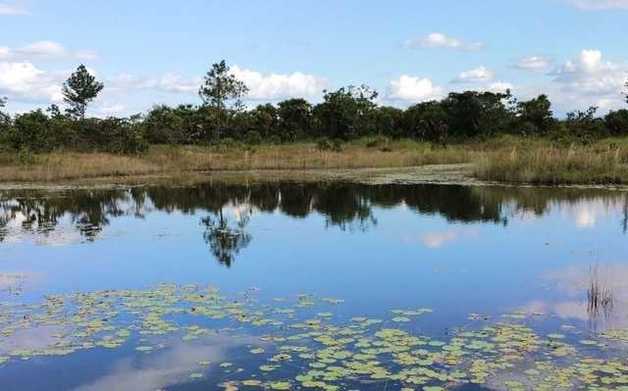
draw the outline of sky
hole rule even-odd
[[[142,112],[157,104],[200,104],[197,92],[203,77],[212,63],[225,59],[232,68],[232,72],[249,86],[248,106],[300,96],[314,102],[321,101],[323,90],[366,83],[380,92],[379,103],[401,107],[442,97],[452,91],[474,90],[503,91],[509,88],[518,99],[528,99],[545,92],[553,102],[557,114],[598,105],[602,113],[627,106],[623,88],[628,76],[628,53],[625,44],[628,33],[628,0],[370,0],[187,0],[176,2],[161,0],[110,0],[105,2],[69,0],[0,0],[0,96],[9,97],[8,112],[17,113],[54,103],[62,106],[61,84],[81,62],[105,83],[105,89],[89,110],[95,116],[126,115]]]

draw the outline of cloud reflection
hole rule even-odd
[[[453,228],[441,231],[434,231],[426,233],[420,236],[419,241],[426,247],[432,249],[438,249],[467,237],[475,237],[480,234],[477,230]]]
[[[259,343],[258,339],[250,337],[215,336],[201,342],[189,343],[179,341],[175,345],[164,350],[147,355],[138,360],[134,357],[123,358],[114,364],[110,373],[89,384],[78,387],[75,391],[102,391],[119,390],[152,391],[176,384],[182,383],[188,380],[191,372],[198,371],[200,361],[209,361],[214,364],[224,361],[229,350],[241,346],[254,343]]]
[[[523,308],[530,313],[541,313],[552,314],[562,319],[571,319],[589,322],[589,326],[595,331],[603,331],[609,329],[628,327],[628,265],[616,264],[605,264],[593,266],[572,266],[547,273],[544,277],[553,285],[558,292],[565,296],[565,300],[547,301],[532,301]]]

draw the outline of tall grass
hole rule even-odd
[[[0,182],[47,182],[96,178],[150,175],[177,175],[203,171],[290,170],[372,168],[389,168],[444,164],[470,163],[473,168],[469,174],[483,180],[516,183],[545,184],[628,184],[628,139],[608,139],[589,146],[575,145],[557,146],[546,140],[514,137],[510,136],[443,146],[409,140],[387,141],[383,144],[367,140],[359,140],[344,145],[341,152],[320,151],[315,143],[302,143],[286,145],[263,145],[252,147],[234,146],[212,147],[190,146],[152,146],[144,155],[128,156],[103,153],[76,153],[56,152],[25,157],[13,152],[0,152]]]
[[[573,145],[561,147],[551,146],[540,146],[532,148],[522,148],[518,146],[507,149],[497,150],[483,156],[476,164],[473,175],[479,179],[502,182],[538,184],[549,185],[572,184],[585,184],[589,185],[600,184],[628,184],[628,148],[611,143],[587,146],[579,146]]]

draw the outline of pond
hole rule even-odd
[[[223,389],[423,390],[628,389],[628,194],[618,191],[538,188],[441,185],[363,185],[343,183],[266,183],[234,184],[211,182],[186,186],[147,186],[49,191],[8,190],[0,192],[0,385],[2,390],[194,390]]]

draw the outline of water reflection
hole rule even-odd
[[[571,266],[547,273],[545,277],[566,299],[558,301],[541,300],[530,303],[525,308],[530,312],[536,312],[552,314],[566,320],[579,320],[586,323],[589,330],[596,333],[628,327],[628,266],[620,264],[599,264],[588,266]]]
[[[64,245],[79,242],[91,242],[99,239],[113,220],[123,217],[142,219],[153,213],[199,215],[203,238],[214,258],[226,266],[231,266],[239,253],[253,242],[253,237],[246,227],[257,213],[279,213],[299,219],[314,215],[322,216],[326,227],[363,232],[377,227],[376,209],[402,207],[421,214],[439,216],[450,222],[463,223],[487,223],[507,226],[514,218],[523,221],[540,217],[556,208],[569,217],[575,226],[583,229],[593,227],[601,215],[621,216],[617,225],[625,232],[628,228],[628,199],[624,193],[595,190],[514,188],[510,187],[477,187],[430,185],[363,185],[336,183],[308,184],[283,183],[240,185],[210,183],[186,187],[158,186],[135,187],[126,189],[88,190],[57,192],[35,191],[0,191],[0,243],[12,243],[30,240],[43,245]],[[426,246],[436,248],[468,232],[458,230],[437,233],[420,238]]]
[[[235,260],[235,257],[240,251],[248,246],[252,239],[252,235],[245,230],[252,214],[252,209],[248,207],[235,209],[235,215],[233,221],[225,215],[222,206],[218,212],[201,219],[201,223],[205,228],[203,235],[204,239],[217,261],[230,268]]]
[[[200,362],[217,363],[224,360],[229,350],[244,345],[253,343],[259,340],[251,337],[216,336],[192,343],[188,343],[174,340],[165,345],[171,346],[153,355],[148,355],[139,359],[132,356],[118,360],[111,367],[107,374],[89,384],[78,387],[76,391],[98,391],[121,390],[150,391],[163,389],[171,385],[193,381],[189,376],[190,371],[198,370]]]

